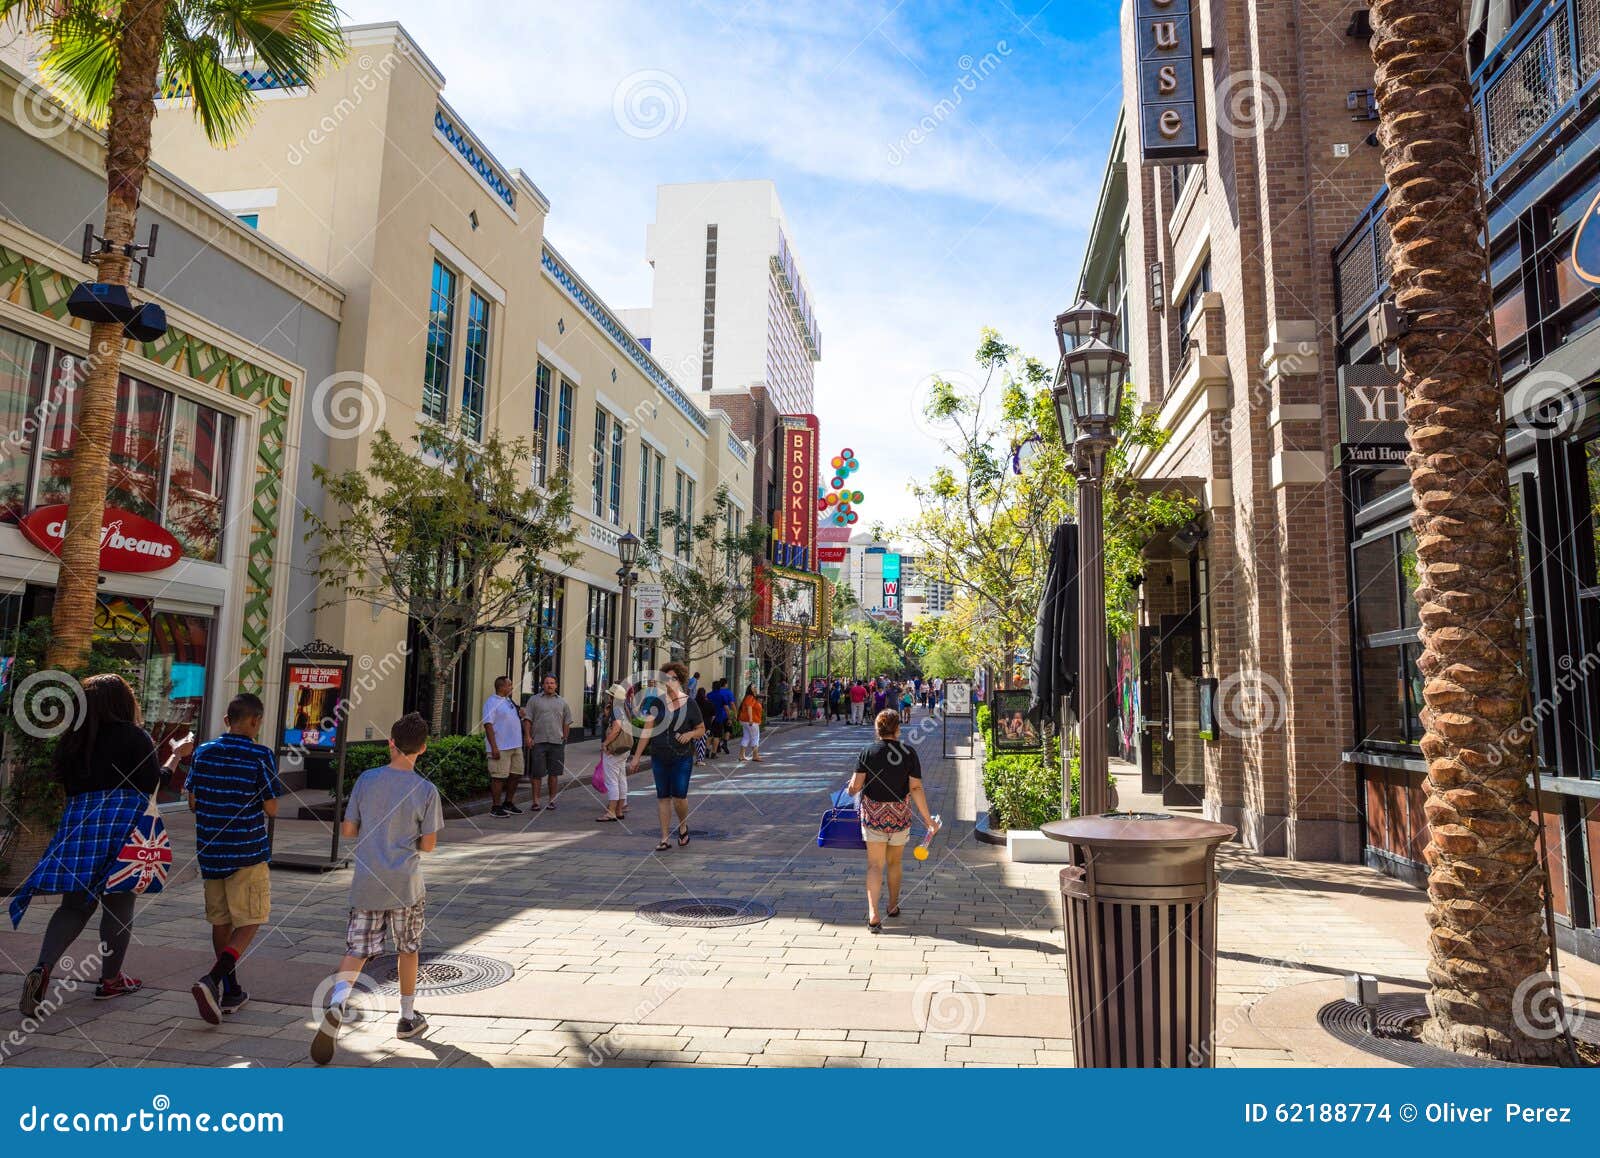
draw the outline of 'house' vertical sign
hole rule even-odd
[[[1189,161],[1205,157],[1204,101],[1200,99],[1202,64],[1192,0],[1135,0],[1135,17],[1138,52],[1140,149],[1143,163],[1168,163]]]

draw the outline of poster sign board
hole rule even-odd
[[[1028,711],[1032,693],[1026,690],[995,690],[992,699],[991,745],[994,752],[1038,751],[1041,746],[1041,737],[1037,727],[1029,717]]]
[[[782,415],[782,460],[780,482],[780,516],[773,558],[775,563],[801,570],[816,570],[817,526],[816,516],[818,422],[814,415]]]
[[[148,573],[168,569],[182,558],[182,545],[166,528],[138,514],[108,505],[105,510],[100,533],[99,569],[106,572],[127,573]],[[66,533],[67,504],[58,504],[36,508],[18,521],[18,529],[27,540],[52,555],[60,556]]]
[[[1146,164],[1181,163],[1202,159],[1206,155],[1205,108],[1200,32],[1191,0],[1134,0],[1138,61],[1138,118],[1141,161]]]
[[[343,697],[346,666],[327,662],[291,660],[285,664],[282,746],[316,754],[331,754],[337,747],[344,714],[339,707]]]
[[[633,623],[633,635],[636,640],[658,641],[664,637],[666,602],[665,587],[660,584],[640,584],[634,588]]]
[[[1395,372],[1382,363],[1341,366],[1338,371],[1341,431],[1340,462],[1353,465],[1392,464],[1404,465],[1408,451],[1401,380]]]
[[[969,680],[948,679],[943,686],[945,715],[966,719],[972,715],[972,686]]]

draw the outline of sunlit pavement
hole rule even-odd
[[[475,992],[418,999],[432,1026],[426,1038],[400,1043],[393,1036],[395,997],[364,996],[365,1018],[343,1036],[336,1064],[412,1066],[767,1065],[1064,1065],[1072,1062],[1054,866],[1015,864],[971,836],[976,792],[971,761],[943,758],[937,728],[920,742],[931,806],[947,823],[926,863],[907,858],[902,913],[876,937],[866,928],[862,853],[817,849],[814,836],[829,790],[844,783],[868,728],[789,724],[771,738],[760,765],[723,757],[695,771],[691,844],[655,853],[658,830],[648,772],[632,778],[631,812],[624,824],[596,824],[600,807],[587,786],[595,746],[573,746],[567,790],[555,812],[453,820],[428,864],[428,949],[480,954],[513,967],[509,982]],[[55,900],[41,897],[18,933],[0,933],[0,1065],[305,1065],[314,995],[341,952],[349,874],[274,873],[274,919],[240,969],[252,1003],[214,1029],[198,1019],[187,987],[211,960],[199,886],[189,870],[163,894],[142,903],[128,969],[149,987],[134,997],[98,1004],[81,985],[41,1027],[24,1026],[14,1002]],[[1323,1064],[1331,1059],[1308,1019],[1321,992],[1353,969],[1398,981],[1422,979],[1425,926],[1421,894],[1363,868],[1258,860],[1224,852],[1219,969],[1219,1063],[1249,1065]],[[757,923],[710,929],[655,926],[634,914],[644,902],[690,898],[764,902],[774,915]],[[279,845],[309,851],[324,843],[326,828],[309,821],[279,824]],[[189,826],[173,825],[178,848],[193,847]],[[1600,994],[1600,983],[1587,974],[1574,980],[1585,993]],[[75,949],[92,950],[92,931]]]

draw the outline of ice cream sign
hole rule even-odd
[[[181,546],[173,535],[158,524],[137,514],[109,506],[105,511],[101,527],[99,569],[103,571],[126,573],[142,573],[162,570],[175,564],[182,556]],[[60,555],[66,531],[67,505],[59,504],[35,509],[20,521],[19,529],[30,542],[52,555]]]

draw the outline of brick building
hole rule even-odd
[[[1194,497],[1202,512],[1191,526],[1150,545],[1138,602],[1138,637],[1117,642],[1117,739],[1169,801],[1202,801],[1207,815],[1238,826],[1241,842],[1259,852],[1301,859],[1359,860],[1362,850],[1356,770],[1346,759],[1351,701],[1343,502],[1331,450],[1340,441],[1333,282],[1327,256],[1382,178],[1378,150],[1366,142],[1374,125],[1354,118],[1374,80],[1361,5],[1331,0],[1218,0],[1196,7],[1197,36],[1208,50],[1197,87],[1207,107],[1203,158],[1187,164],[1141,164],[1136,117],[1118,122],[1079,288],[1082,295],[1120,313],[1139,404],[1171,434],[1166,447],[1134,464],[1141,479]],[[1138,107],[1139,80],[1136,0],[1122,10],[1125,107]]]

